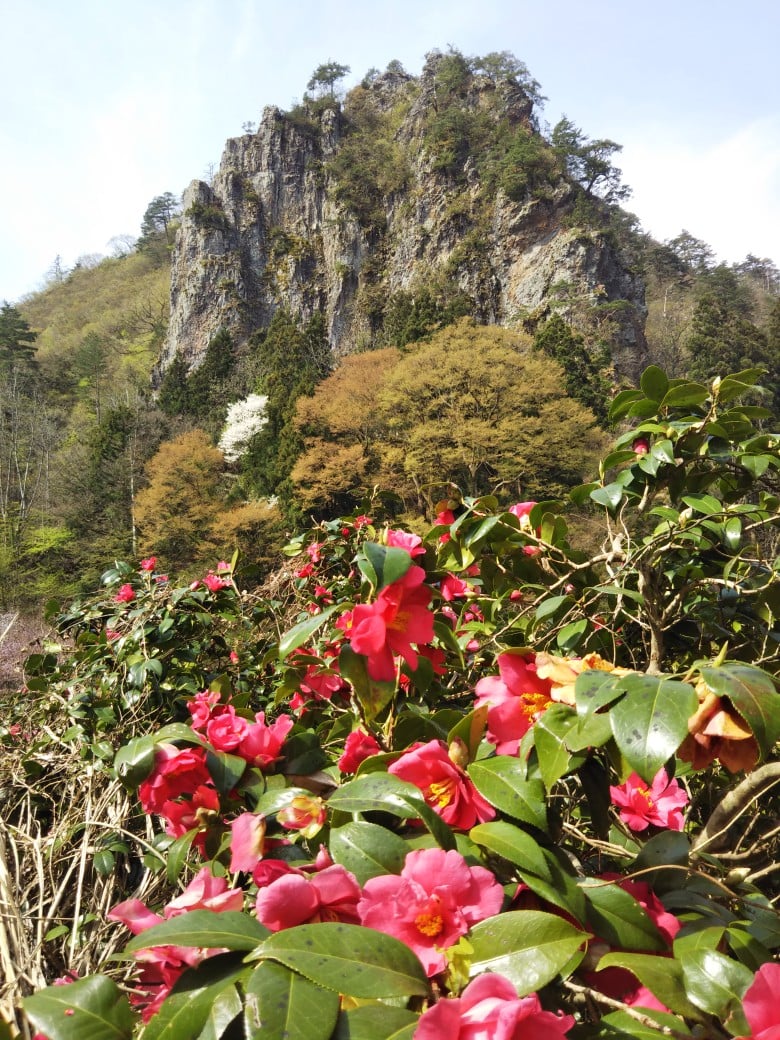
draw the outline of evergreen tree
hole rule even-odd
[[[603,374],[610,358],[604,356],[603,349],[593,356],[586,346],[584,337],[573,329],[558,313],[554,313],[537,331],[534,340],[534,348],[546,354],[561,365],[565,374],[565,390],[570,397],[591,409],[601,424],[605,425],[607,417],[609,381]]]
[[[732,308],[718,296],[707,294],[700,299],[695,308],[691,328],[691,333],[686,343],[689,358],[688,373],[692,378],[706,383],[717,376],[756,366],[765,367],[769,373],[763,384],[776,392],[779,372],[777,355],[772,354],[765,334],[754,324]]]
[[[158,404],[162,411],[169,416],[188,415],[190,410],[188,384],[188,366],[183,356],[178,352],[166,370],[159,389]]]
[[[5,301],[0,309],[0,370],[7,374],[14,368],[25,367],[29,369],[37,366],[34,346],[37,336],[17,308]]]

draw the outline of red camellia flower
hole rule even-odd
[[[247,812],[243,812],[229,824],[232,832],[230,845],[231,855],[230,870],[232,874],[240,871],[253,871],[265,852],[265,843],[266,823],[264,815]]]
[[[338,761],[338,768],[343,773],[354,773],[364,760],[381,751],[380,746],[372,735],[361,729],[350,732],[345,741],[344,751]]]
[[[151,556],[151,557],[141,560],[139,566],[140,570],[148,572],[152,572],[155,568],[157,563],[157,559],[155,556]]]
[[[517,755],[520,740],[551,703],[551,684],[549,680],[540,678],[536,670],[536,656],[532,654],[520,654],[507,652],[498,655],[499,676],[488,676],[478,681],[476,688],[476,708],[488,704],[487,736],[490,742],[495,744],[499,754]]]
[[[566,1036],[566,1031],[576,1023],[573,1017],[543,1010],[536,993],[519,998],[513,984],[500,974],[488,973],[478,977],[467,985],[460,997],[440,1000],[420,1016],[414,1035],[415,1040],[507,1040],[552,1040]]]
[[[469,830],[478,822],[485,822],[495,817],[495,810],[477,791],[468,775],[452,758],[451,751],[443,741],[435,739],[410,749],[388,767],[388,772],[418,787],[422,792],[425,800],[449,826],[463,830]]]
[[[688,802],[688,796],[675,780],[670,781],[663,766],[655,776],[649,787],[635,772],[620,786],[610,786],[610,793],[613,803],[620,808],[620,818],[631,830],[639,832],[652,825],[678,831],[682,831],[684,823],[682,809]]]
[[[403,577],[382,589],[373,604],[357,604],[351,614],[351,626],[347,634],[354,651],[368,657],[368,672],[371,678],[378,681],[392,681],[395,676],[394,654],[401,656],[413,670],[417,668],[417,653],[410,644],[429,643],[433,637],[434,625],[433,615],[427,608],[432,596],[431,590],[422,584],[426,573],[421,567],[411,566]]]
[[[144,812],[160,814],[166,801],[174,800],[184,795],[190,795],[200,786],[212,783],[206,764],[206,752],[204,748],[179,748],[167,743],[159,743],[156,749],[154,766],[150,774],[139,786],[139,798]]]
[[[132,601],[136,598],[136,594],[131,584],[125,583],[120,588],[114,598],[114,602],[121,603],[127,603]]]
[[[751,1030],[751,1036],[739,1040],[780,1040],[780,1005],[777,994],[780,990],[780,964],[766,963],[757,970],[753,982],[746,992],[743,1001],[743,1010]]]
[[[650,444],[649,439],[645,436],[639,436],[633,440],[631,450],[638,456],[647,454],[650,450]]]
[[[258,921],[274,932],[306,923],[342,921],[353,924],[359,924],[357,905],[361,895],[360,887],[355,877],[341,865],[333,865],[312,874],[292,869],[273,880],[257,892],[256,909]]]
[[[369,879],[365,884],[358,911],[362,925],[393,935],[411,948],[420,960],[429,976],[435,975],[446,967],[446,957],[443,951],[454,944],[475,924],[498,913],[503,903],[503,890],[491,872],[481,867],[470,867],[458,851],[433,848],[412,851],[407,855],[401,875],[383,875]]]

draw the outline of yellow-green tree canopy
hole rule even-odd
[[[565,395],[563,370],[557,363],[534,352],[528,335],[492,326],[478,326],[467,318],[402,351],[386,350],[345,358],[339,369],[319,386],[313,397],[300,400],[296,420],[306,439],[306,449],[293,471],[293,480],[303,505],[309,509],[331,505],[340,496],[377,483],[391,486],[419,508],[430,506],[446,483],[455,483],[467,494],[483,493],[503,486],[507,497],[555,497],[583,479],[603,441],[592,412]]]

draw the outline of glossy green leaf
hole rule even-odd
[[[216,1002],[223,991],[230,987],[237,998],[235,982],[245,970],[241,958],[234,955],[222,955],[209,958],[195,969],[186,970],[177,981],[171,993],[162,1004],[159,1011],[151,1018],[144,1031],[144,1040],[190,1040],[206,1028]],[[225,1025],[235,1017],[235,1012]]]
[[[640,387],[645,396],[655,402],[661,402],[669,390],[669,381],[664,371],[657,366],[652,365],[645,369],[640,378]]]
[[[626,1012],[614,1012],[603,1016],[599,1022],[599,1037],[605,1040],[658,1040],[662,1035],[671,1036],[687,1036],[692,1035],[687,1025],[674,1015],[656,1010],[637,1007],[647,1019],[658,1023],[658,1028],[637,1020],[636,1016]],[[663,1029],[670,1030],[663,1034]]]
[[[339,1013],[339,995],[333,991],[320,986],[298,973],[275,961],[263,961],[254,969],[245,986],[246,999],[246,1023],[249,1029],[249,1040],[330,1040]]]
[[[136,1019],[124,995],[113,980],[101,975],[95,975],[74,982],[66,986],[50,986],[37,992],[23,1000],[23,1008],[36,1030],[44,1034],[51,1040],[100,1040],[131,1040]]]
[[[624,695],[624,691],[620,683],[620,678],[611,673],[595,669],[586,669],[577,676],[575,682],[575,693],[576,709],[579,714],[586,715],[609,705]]]
[[[414,1034],[407,1031],[415,1029],[419,1019],[419,1015],[405,1009],[386,1005],[366,1005],[340,1014],[333,1040],[405,1040],[407,1034],[410,1038]]]
[[[390,702],[395,694],[396,686],[394,681],[378,681],[371,678],[368,672],[368,662],[366,657],[355,652],[346,642],[339,653],[339,671],[352,685],[356,696],[367,722],[373,722],[377,716]]]
[[[469,935],[469,941],[473,948],[470,971],[471,978],[488,971],[496,972],[508,978],[522,997],[537,990],[551,981],[566,967],[572,967],[572,961],[584,945],[587,934],[556,915],[530,910],[503,913],[474,925]]]
[[[611,511],[617,510],[622,500],[625,490],[622,484],[614,482],[591,491],[590,496],[591,500]]]
[[[671,387],[665,395],[661,402],[661,406],[665,408],[674,407],[686,407],[703,403],[709,396],[709,389],[701,384],[693,382],[685,382],[676,386]]]
[[[162,727],[153,734],[153,739],[155,744],[163,742],[175,742],[177,741],[190,744],[197,744],[201,746],[206,746],[206,742],[204,738],[190,726],[184,723],[172,723]]]
[[[377,592],[403,577],[411,567],[413,562],[411,555],[407,550],[399,547],[382,545],[371,541],[365,541],[357,562],[362,572],[367,578]]]
[[[724,508],[723,503],[712,495],[706,494],[700,495],[686,495],[682,497],[682,501],[694,511],[709,516],[723,514]]]
[[[287,631],[279,643],[278,655],[279,661],[284,661],[289,654],[304,644],[321,628],[331,615],[338,611],[343,611],[346,606],[342,603],[337,602],[326,607],[319,613],[307,618]]]
[[[176,884],[185,866],[193,842],[198,832],[197,828],[192,828],[183,835],[173,841],[165,851],[166,865],[166,877],[170,884]]]
[[[769,756],[775,743],[780,739],[780,695],[773,679],[769,674],[751,665],[734,662],[728,662],[718,667],[702,665],[698,670],[709,689],[720,696],[728,697],[734,707],[750,728],[754,735],[764,758]]]
[[[742,964],[714,950],[700,949],[684,952],[680,957],[684,985],[690,1001],[702,1010],[718,1017],[741,1033],[749,1031],[742,1010],[742,1001],[746,990],[753,983],[753,972]]]
[[[542,621],[546,618],[555,614],[565,606],[570,607],[574,601],[570,596],[550,596],[543,600],[536,609],[535,617],[537,621]]]
[[[209,773],[219,794],[225,796],[229,794],[238,784],[247,767],[246,759],[226,752],[207,750],[206,762]]]
[[[548,790],[552,787],[554,783],[568,772],[578,767],[584,759],[582,755],[574,755],[565,743],[566,734],[572,722],[576,717],[573,709],[561,704],[552,706],[546,710],[533,726],[533,737],[538,756],[540,772],[544,783]]]
[[[299,926],[281,931],[269,937],[255,953],[265,959],[271,959],[304,976],[319,986],[357,998],[371,998],[422,995],[428,992],[428,984],[422,965],[408,946],[392,936],[358,925],[326,922]]]
[[[688,721],[699,705],[693,686],[661,677],[639,674],[624,676],[620,684],[626,692],[625,697],[610,708],[610,717],[614,738],[625,759],[641,778],[650,783],[660,768],[675,752],[688,734]]]
[[[147,777],[153,768],[155,755],[155,739],[150,734],[142,737],[132,739],[117,751],[113,764],[116,775],[127,786],[135,788]]]
[[[594,879],[584,879],[579,885],[586,897],[587,905],[586,918],[589,926],[598,937],[613,946],[628,950],[654,952],[666,949],[666,942],[646,912],[633,896],[613,883],[607,883]]]
[[[643,986],[656,996],[658,1000],[675,1013],[696,1019],[700,1017],[686,995],[680,963],[671,957],[621,951],[615,951],[607,954],[600,959],[597,966],[598,971],[612,967],[619,967],[631,971]],[[598,986],[598,974],[595,974],[595,985]]]
[[[361,885],[374,876],[400,873],[409,849],[405,841],[386,828],[366,821],[354,821],[331,831],[329,843],[329,851],[334,861],[353,873]]]
[[[643,399],[644,395],[641,390],[625,390],[619,392],[612,402],[609,411],[609,418],[610,422],[614,422],[625,415],[634,403]]]
[[[347,812],[385,811],[405,819],[418,817],[433,835],[439,845],[445,849],[455,848],[456,842],[452,831],[436,813],[425,802],[419,789],[386,772],[358,777],[334,791],[329,800],[329,808]]]
[[[221,991],[216,997],[210,1009],[204,1026],[196,1040],[219,1040],[238,1016],[243,1014],[244,1007],[236,985],[231,984]]]
[[[544,831],[548,827],[544,786],[540,780],[525,780],[525,766],[512,756],[499,755],[492,758],[475,761],[468,768],[468,772],[477,789],[494,807],[518,820],[531,824]]]
[[[464,715],[447,733],[447,741],[448,747],[455,741],[462,741],[465,746],[469,761],[475,758],[486,730],[489,706],[485,704]]]
[[[471,840],[496,855],[500,856],[516,866],[521,877],[536,895],[579,919],[583,919],[585,912],[585,898],[573,875],[562,865],[553,852],[540,846],[530,834],[505,821],[495,821],[475,826],[468,834]]]
[[[233,911],[216,912],[208,910],[193,910],[185,914],[178,915],[148,929],[132,939],[126,948],[126,952],[163,945],[176,945],[189,947],[222,948],[237,951],[251,951],[270,933],[257,920],[242,913]]]

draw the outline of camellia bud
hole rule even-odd
[[[459,738],[455,738],[450,744],[448,750],[448,756],[451,762],[460,768],[465,769],[469,762],[469,756],[468,749],[464,741]]]
[[[635,438],[632,444],[632,450],[637,455],[646,455],[650,450],[650,443],[647,437],[643,436]]]

